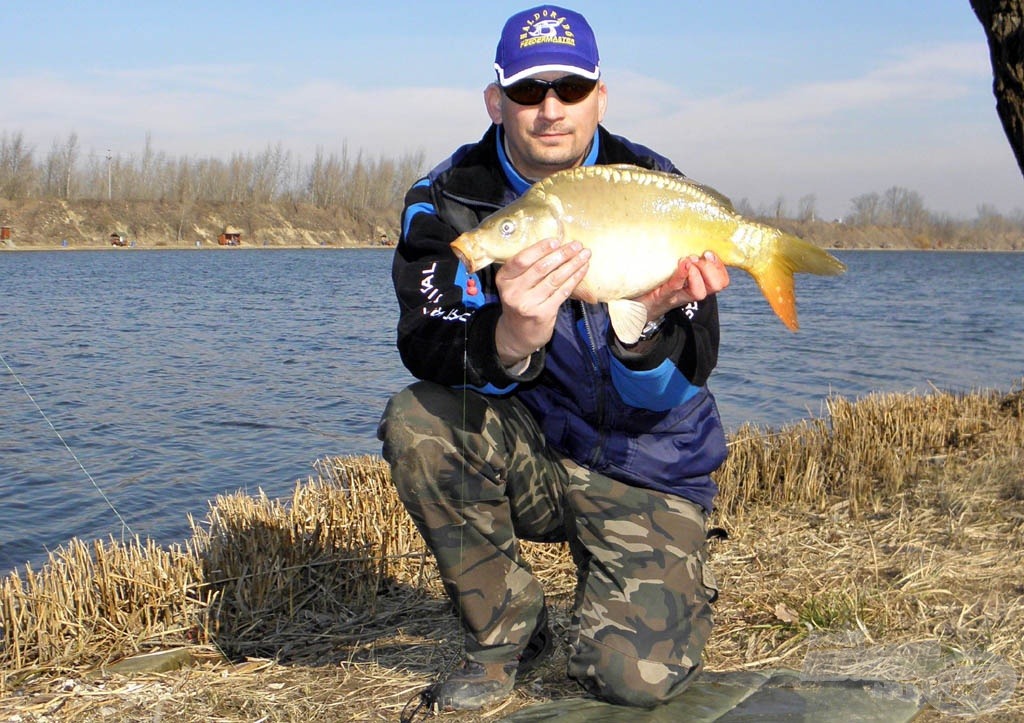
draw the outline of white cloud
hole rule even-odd
[[[311,81],[291,88],[257,87],[240,69],[199,66],[90,76],[76,83],[53,75],[0,79],[0,97],[18,97],[18,105],[0,108],[0,130],[23,133],[39,149],[48,148],[51,141],[76,131],[83,147],[127,153],[140,151],[146,133],[151,133],[156,149],[174,155],[226,157],[235,152],[258,151],[275,142],[299,156],[310,156],[317,146],[337,150],[346,144],[352,153],[362,149],[375,155],[396,155],[423,150],[429,160],[440,160],[459,144],[477,138],[487,126],[481,92],[447,88],[359,89],[328,81]]]
[[[1021,205],[1024,187],[994,112],[990,94],[991,74],[984,43],[964,43],[908,50],[855,77],[788,85],[772,90],[742,88],[707,97],[687,97],[674,85],[634,76],[609,76],[610,94],[609,123],[621,132],[669,154],[685,172],[718,188],[735,199],[746,198],[756,206],[769,204],[784,195],[793,207],[801,195],[816,194],[823,214],[842,216],[854,195],[900,185],[920,192],[932,210],[971,216],[979,203],[990,202],[1008,212]]]
[[[612,70],[605,75],[611,91],[607,127],[669,155],[689,174],[757,207],[784,195],[792,206],[804,195],[815,194],[824,215],[842,215],[854,195],[900,185],[920,192],[932,210],[971,216],[979,203],[991,203],[1008,212],[1020,207],[1024,188],[993,108],[987,50],[982,42],[910,49],[882,60],[859,76],[826,81],[797,82],[770,89],[734,87],[715,95],[689,97],[679,84]],[[439,162],[460,144],[476,140],[488,124],[480,88],[430,87],[393,88],[361,87],[315,78],[291,86],[260,76],[249,66],[204,64],[84,74],[74,81],[53,74],[0,78],[0,97],[17,98],[18,103],[0,105],[0,131],[21,133],[44,154],[52,142],[76,131],[84,151],[138,153],[148,132],[156,150],[175,155],[226,157],[235,152],[257,152],[277,142],[298,158],[309,158],[316,148],[396,156],[423,151],[427,164]]]

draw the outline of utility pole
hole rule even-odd
[[[112,189],[111,170],[112,154],[109,148],[106,157],[107,164],[108,186],[108,201],[112,199]]]

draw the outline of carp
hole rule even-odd
[[[792,332],[798,330],[793,273],[836,275],[846,271],[843,263],[818,246],[765,224],[747,220],[734,210],[730,201],[715,190],[678,175],[623,164],[576,167],[555,173],[535,184],[516,201],[484,219],[477,227],[460,235],[450,246],[471,274],[492,263],[503,263],[527,246],[546,238],[557,238],[565,243],[575,240],[591,251],[589,270],[571,296],[588,303],[606,302],[615,334],[625,343],[634,343],[647,320],[645,307],[634,299],[663,284],[674,273],[679,259],[712,251],[727,265],[749,272],[779,318]]]

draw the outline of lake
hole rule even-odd
[[[86,539],[118,537],[128,531],[166,543],[187,538],[189,513],[202,520],[214,496],[241,490],[280,498],[314,473],[311,462],[326,455],[379,454],[374,429],[388,395],[411,381],[393,346],[397,307],[390,284],[390,250],[230,250],[206,251],[3,252],[0,261],[0,574],[30,561],[36,568],[50,551],[75,536]],[[749,277],[735,270],[733,286],[721,296],[723,338],[719,367],[710,380],[728,429],[746,422],[773,427],[821,413],[829,394],[857,397],[876,391],[918,392],[1018,387],[1024,377],[1024,254],[947,252],[852,251],[836,253],[850,267],[845,277],[797,277],[801,331],[793,335],[777,320]]]

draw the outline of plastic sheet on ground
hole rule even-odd
[[[947,715],[971,717],[998,709],[1010,699],[1018,682],[1018,676],[1013,667],[1002,657],[983,650],[961,650],[942,645],[936,640],[914,641],[892,644],[872,643],[858,631],[847,631],[811,639],[801,672],[804,680],[883,680],[901,683],[919,689],[926,704]]]
[[[877,681],[805,681],[797,671],[778,670],[753,672],[705,672],[681,697],[652,711],[626,708],[584,698],[559,700],[524,709],[503,720],[507,723],[534,723],[557,720],[561,723],[607,723],[621,721],[632,723],[712,723],[737,723],[775,721],[795,723],[833,723],[838,720],[848,723],[901,723],[912,720],[923,707],[922,695],[911,686]]]
[[[872,643],[856,631],[811,639],[802,669],[728,672],[704,672],[685,693],[672,702],[653,710],[626,708],[583,697],[548,702],[519,711],[503,720],[507,723],[537,723],[556,720],[560,723],[607,723],[619,721],[630,723],[732,723],[785,721],[789,723],[900,723],[911,720],[927,705],[949,715],[970,717],[995,710],[1008,701],[1017,684],[1017,673],[1003,658],[981,651],[956,651],[931,641],[881,645]]]

